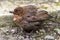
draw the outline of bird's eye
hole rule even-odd
[[[19,10],[14,10],[16,12]]]
[[[17,12],[16,9],[15,12]]]
[[[31,16],[26,16],[29,17]]]

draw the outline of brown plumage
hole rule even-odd
[[[38,26],[41,26],[42,21],[48,19],[49,19],[50,16],[47,14],[48,12],[43,10],[39,11],[37,10],[36,6],[32,5],[27,5],[29,6],[19,7],[15,8],[13,13],[14,15],[13,21],[14,19],[14,21],[18,26],[23,28],[23,30],[27,32],[31,32],[32,30],[36,30],[40,27]]]
[[[48,12],[44,10],[40,10],[39,12],[38,10],[36,16],[38,20],[46,20],[52,18],[52,16],[48,14]]]

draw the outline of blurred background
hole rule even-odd
[[[22,36],[18,36],[18,34],[14,34],[15,31],[16,33],[16,25],[14,24],[12,18],[13,20],[13,14],[9,13],[9,11],[13,11],[16,7],[20,6],[31,5],[35,5],[40,9],[48,11],[48,13],[54,17],[55,17],[53,20],[60,22],[60,0],[0,0],[0,40],[51,40],[49,39],[54,40],[60,40],[60,25],[59,25],[55,23],[54,22],[52,26],[50,25],[49,26],[51,26],[51,33],[50,31],[45,32],[44,28],[43,30],[42,28],[39,33],[35,34],[34,35],[34,36],[29,39],[28,38],[24,39]],[[53,23],[50,22],[51,25]],[[50,28],[50,27],[47,27],[49,28]],[[56,17],[57,17],[57,18],[56,19]],[[13,28],[12,29],[12,27],[13,27]],[[38,37],[35,37],[36,36]]]

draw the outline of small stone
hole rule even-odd
[[[11,33],[16,33],[17,31],[17,29],[13,29],[12,28]]]
[[[59,28],[55,28],[54,31],[56,31],[60,36],[60,29]]]
[[[54,36],[48,35],[47,35],[43,38],[46,40],[54,40]]]

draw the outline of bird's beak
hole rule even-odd
[[[13,11],[9,11],[9,13],[15,13]]]

